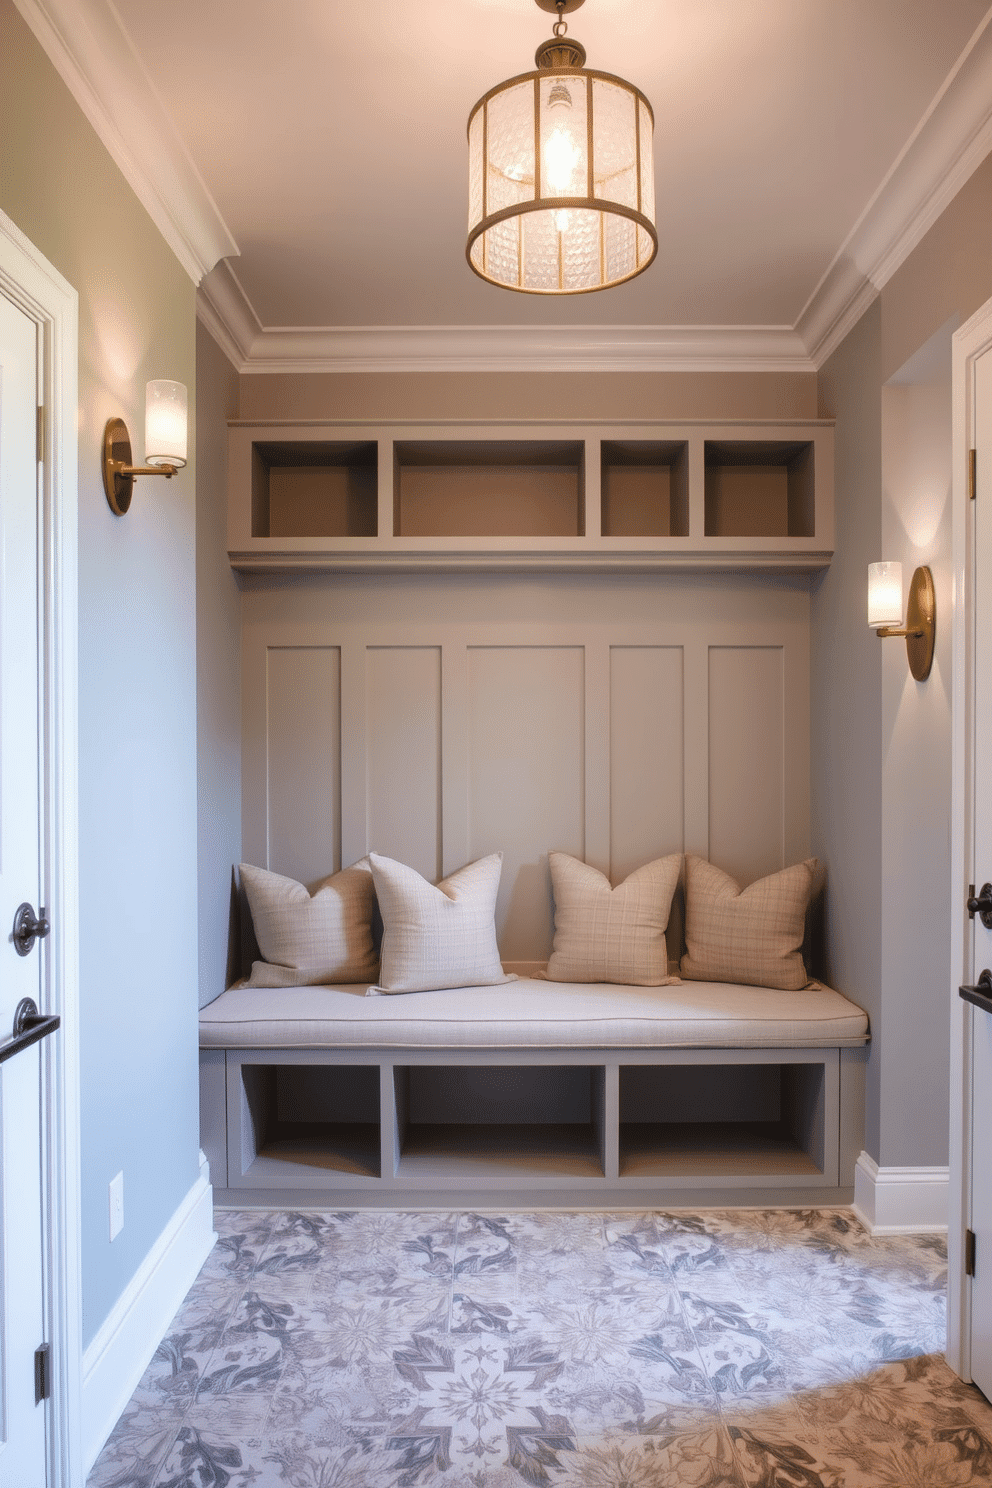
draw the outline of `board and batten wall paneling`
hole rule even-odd
[[[786,867],[786,822],[785,675],[783,647],[772,646],[712,646],[708,655],[708,824],[709,858],[733,876],[745,882]]]
[[[502,850],[503,867],[497,911],[497,929],[503,958],[514,961],[545,960],[551,951],[550,887],[546,853],[554,847],[583,857],[585,849],[585,704],[584,649],[580,646],[513,645],[469,648],[468,658],[468,859]]]
[[[447,585],[370,583],[248,593],[244,641],[244,857],[309,882],[373,849],[398,858],[434,880],[491,851],[504,853],[497,921],[501,953],[507,962],[541,961],[549,954],[554,932],[547,850],[572,852],[619,881],[644,861],[680,849],[703,853],[745,883],[809,855],[809,642],[807,594],[796,587],[742,585],[728,597],[704,580],[670,588],[605,579],[560,586],[545,613],[531,587],[494,583],[481,619],[468,580]],[[669,953],[678,955],[680,923],[673,922]]]
[[[245,781],[246,800],[244,850],[246,859],[308,884],[341,867],[341,651],[339,646],[274,646],[264,648],[264,690],[255,690],[256,704],[246,740]],[[256,809],[260,798],[265,810]]]
[[[442,875],[441,796],[441,647],[372,646],[366,650],[366,753],[365,792],[368,848],[405,863],[433,882]]]
[[[609,874],[614,884],[623,880],[634,869],[655,858],[684,850],[683,690],[683,648],[679,646],[615,646],[610,649],[609,766],[610,843]]]

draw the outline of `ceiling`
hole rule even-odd
[[[490,345],[624,347],[643,358],[648,347],[728,354],[818,365],[992,144],[992,13],[986,0],[589,0],[568,19],[594,67],[628,77],[653,103],[660,253],[645,275],[612,291],[559,299],[515,294],[479,281],[466,264],[466,119],[475,100],[497,81],[528,69],[553,20],[530,0],[296,0],[289,6],[269,0],[115,0],[15,0],[146,203],[204,290],[205,319],[244,367],[273,359],[312,365],[363,347],[435,349]],[[130,55],[134,64],[123,94],[114,97],[108,58]]]

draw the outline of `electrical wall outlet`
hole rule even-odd
[[[109,1187],[109,1238],[111,1243],[121,1231],[124,1225],[124,1176],[122,1170],[111,1181]]]

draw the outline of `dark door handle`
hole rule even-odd
[[[50,932],[50,924],[42,911],[40,917],[36,917],[30,903],[24,902],[17,908],[13,924],[12,937],[15,949],[19,955],[26,956],[32,949],[36,939],[44,939]]]
[[[29,996],[19,1002],[15,1012],[13,1027],[13,1036],[0,1045],[0,1063],[5,1062],[23,1049],[41,1040],[60,1026],[60,1016],[39,1014],[37,1006]]]
[[[992,883],[987,882],[982,887],[978,896],[972,896],[967,901],[966,906],[971,917],[978,913],[985,928],[992,929]]]

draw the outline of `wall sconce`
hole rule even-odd
[[[910,670],[915,680],[922,681],[928,677],[932,665],[935,637],[935,593],[931,570],[927,567],[916,567],[910,586],[905,626],[902,625],[902,565],[896,561],[869,564],[868,607],[868,623],[880,637],[905,637]]]
[[[147,382],[145,432],[146,465],[133,466],[129,431],[121,418],[110,419],[105,428],[103,459],[103,480],[108,501],[115,514],[122,515],[129,510],[135,477],[139,475],[162,475],[169,479],[187,463],[187,389],[183,384],[169,380],[155,380]]]

